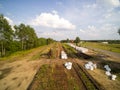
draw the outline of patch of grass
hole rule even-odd
[[[55,43],[42,47],[40,51],[39,50],[39,54],[38,52],[37,54],[32,56],[31,60],[34,60],[42,58],[52,58],[52,59],[57,57],[57,51],[58,53],[57,49],[58,47],[57,43]]]
[[[66,44],[62,44],[64,49],[68,56],[69,57],[73,58],[77,58],[76,54],[77,52],[75,49],[70,46]]]
[[[49,53],[49,58],[52,59],[60,58],[60,50],[61,52],[60,48],[62,47],[61,44],[62,43],[55,43],[53,47],[51,47],[49,52],[48,55]]]
[[[48,49],[46,47],[42,47],[40,51],[38,51],[40,52],[36,54],[31,57],[31,60],[35,60],[41,58],[42,55],[47,53],[49,52],[45,50]]]
[[[25,51],[19,51],[14,53],[9,56],[8,56],[1,58],[0,59],[1,60],[10,60],[15,58],[24,56],[32,51],[33,50],[27,50]]]
[[[23,51],[19,51],[14,53],[9,56],[8,56],[1,58],[0,59],[1,60],[13,60],[17,58],[20,58],[26,56],[34,51],[42,48],[44,46],[42,46],[32,49]]]
[[[80,71],[81,75],[81,76],[83,79],[88,89],[89,90],[96,90],[94,86],[87,77],[84,72]]]
[[[51,78],[49,78],[50,76],[49,77],[50,74],[48,73],[51,73],[51,67],[47,64],[46,64],[42,66],[41,67],[36,76],[35,77],[35,81],[34,79],[35,83],[33,84],[37,84],[32,86],[34,86],[33,89],[36,90],[45,90],[48,86],[48,81],[50,80],[47,80]],[[50,84],[51,84],[51,83],[50,82]],[[31,88],[31,90],[32,90],[32,89]]]
[[[85,47],[90,47],[97,48],[110,51],[120,53],[120,44],[110,44],[96,43],[90,42],[86,42],[81,45]]]
[[[75,78],[71,76],[71,77],[68,78],[68,90],[80,90],[79,85],[77,83]]]

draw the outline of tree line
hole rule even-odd
[[[36,47],[49,44],[53,42],[54,42],[54,40],[50,38],[46,39],[47,38],[38,38],[35,32],[34,28],[30,27],[32,26],[26,25],[22,23],[19,25],[15,25],[14,27],[14,31],[12,27],[4,17],[1,13],[0,15],[0,57],[6,56],[9,55],[14,52],[18,51],[31,49]]]
[[[77,46],[80,41],[81,41],[79,37],[76,37],[75,40],[69,40],[68,38],[65,40],[61,40],[62,43],[76,43]]]

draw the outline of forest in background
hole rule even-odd
[[[30,27],[32,26],[26,25],[22,23],[20,25],[16,25],[13,27],[11,26],[4,16],[5,15],[0,14],[0,57],[8,56],[9,55],[17,51],[27,50],[37,47],[45,45],[47,45],[54,42],[54,41],[56,41],[51,38],[38,38],[35,32],[34,28]]]

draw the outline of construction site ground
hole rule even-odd
[[[86,88],[81,80],[73,69],[73,66],[71,70],[67,70],[64,66],[65,63],[68,62],[77,63],[81,66],[84,67],[84,64],[88,62],[88,61],[92,61],[92,62],[97,64],[97,69],[93,70],[94,71],[86,70],[100,86],[102,89],[107,90],[120,90],[120,61],[117,59],[111,56],[98,52],[91,50],[87,53],[86,54],[94,58],[86,59],[81,56],[83,58],[69,58],[69,56],[67,60],[64,60],[60,59],[60,54],[61,50],[64,50],[61,43],[54,43],[54,44],[42,47],[43,48],[37,48],[33,51],[28,54],[23,56],[24,57],[17,57],[12,59],[15,59],[10,61],[8,60],[0,61],[0,73],[1,71],[0,78],[0,90],[86,90]],[[117,79],[114,81],[110,79],[111,78],[105,75],[105,71],[103,67],[105,64],[109,64],[112,70],[112,73],[117,75]],[[42,76],[41,72],[42,73],[44,78],[42,80]],[[39,78],[37,81],[36,78]],[[45,71],[44,69],[45,67]],[[43,68],[43,72],[42,70]]]

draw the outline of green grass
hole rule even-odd
[[[87,77],[83,71],[79,71],[81,74],[81,76],[84,80],[86,85],[89,90],[96,90],[93,84],[94,83],[91,83],[89,79]]]
[[[77,83],[75,78],[73,77],[70,78],[69,76],[68,83],[68,89],[71,90],[80,90],[79,85]]]
[[[51,75],[50,77],[51,71],[52,66],[51,68],[48,64],[44,64],[46,65],[41,66],[40,70],[35,77],[35,81],[33,81],[37,84],[35,85],[34,83],[34,86],[37,86],[32,88],[36,89],[34,90],[44,90],[49,87],[49,88],[53,88],[51,87],[52,82],[53,84],[52,80]],[[49,85],[51,86],[47,86]],[[48,83],[49,83],[50,84],[48,84]]]
[[[33,48],[32,50],[20,51],[14,53],[9,56],[8,56],[1,58],[0,59],[1,60],[11,60],[15,58],[24,56],[33,51]]]
[[[24,57],[33,52],[36,50],[43,48],[45,46],[39,46],[41,47],[34,48],[29,50],[19,51],[12,54],[8,56],[0,58],[0,62],[2,60],[9,60],[7,61],[12,60],[13,60],[17,58],[17,59],[23,57]]]
[[[66,44],[62,44],[63,47],[68,56],[69,57],[73,58],[77,58],[76,54],[77,52],[75,49],[70,46]]]
[[[31,60],[36,60],[42,58],[48,58],[53,59],[57,57],[57,50],[58,46],[57,43],[52,43],[52,44],[42,47],[40,51],[38,51],[40,52],[32,56]]]
[[[57,58],[57,54],[58,52],[57,48],[60,48],[58,46],[58,42],[57,44],[56,42],[52,48],[50,48],[49,54],[49,58],[53,59]]]
[[[44,46],[40,48],[39,53],[36,54],[32,56],[30,60],[34,60],[42,58],[43,56],[47,58],[49,56],[47,55],[49,51],[52,46],[52,44],[49,45],[45,46]]]
[[[81,45],[84,47],[88,47],[97,48],[110,51],[120,53],[120,44],[110,44],[96,43],[90,42],[86,42]]]

